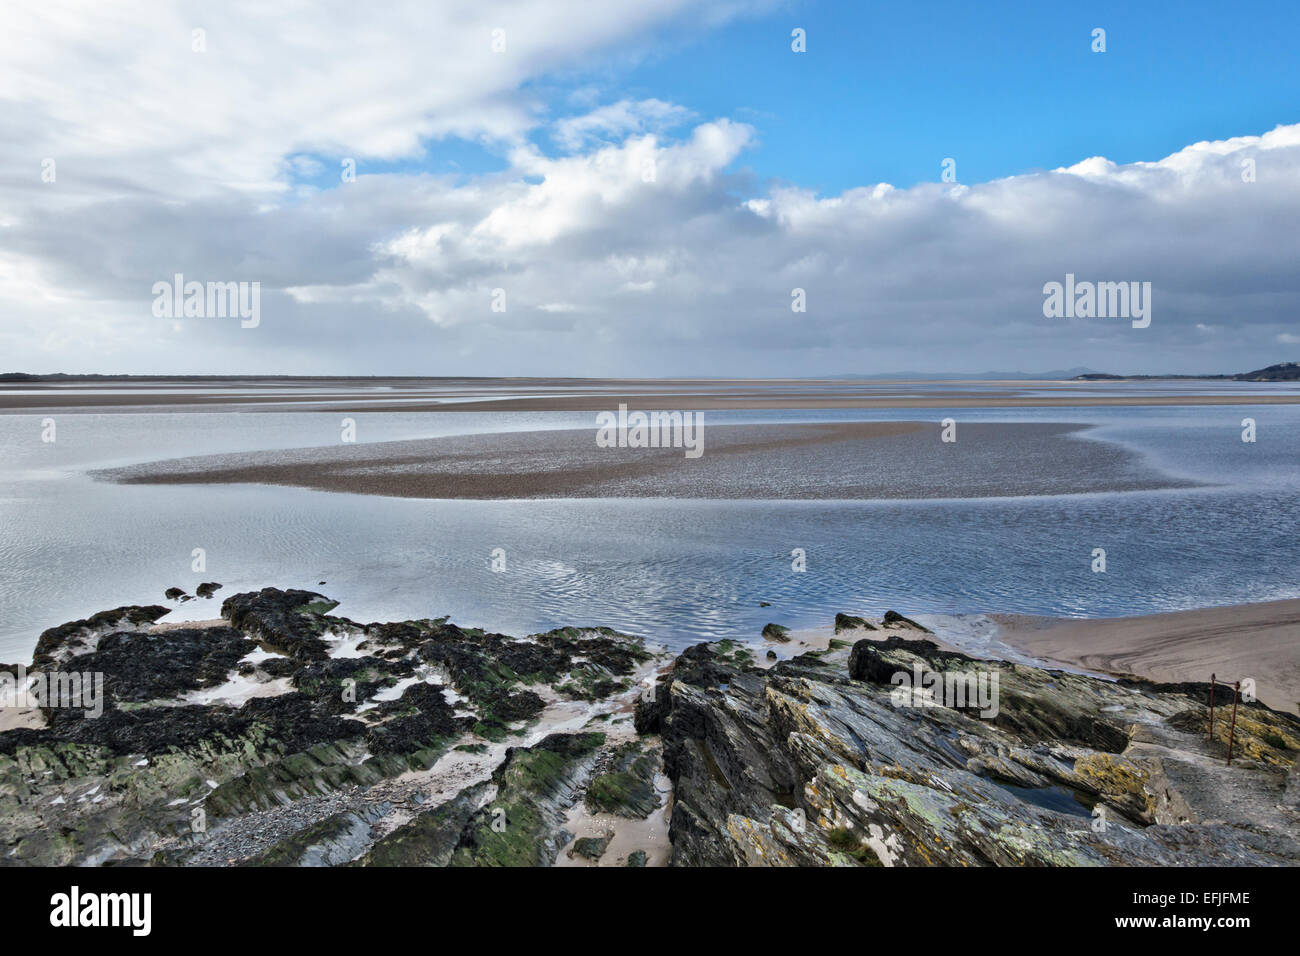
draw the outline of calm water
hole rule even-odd
[[[1129,445],[1160,470],[1209,483],[1197,489],[1019,498],[847,502],[587,500],[485,502],[375,498],[264,486],[118,486],[89,479],[85,470],[176,456],[337,443],[340,415],[325,412],[56,414],[58,441],[41,443],[41,415],[0,415],[0,663],[26,661],[41,629],[122,603],[161,603],[164,588],[215,580],[226,585],[216,600],[185,604],[179,615],[212,618],[226,594],[270,584],[313,588],[342,601],[339,613],[365,620],[450,615],[457,622],[518,634],[571,623],[605,624],[678,646],[710,637],[753,637],[767,620],[798,626],[827,623],[836,611],[962,614],[995,611],[1108,616],[1300,596],[1300,406],[1264,406],[705,413],[708,423],[834,420],[1082,421],[1099,425],[1088,437]],[[360,442],[535,428],[594,428],[594,413],[423,413],[394,411],[356,414]],[[1258,443],[1240,442],[1241,418],[1258,421]],[[1091,573],[1091,551],[1106,548],[1108,573]],[[793,548],[807,552],[807,572],[791,572]],[[191,572],[192,549],[206,549],[207,570]],[[505,549],[507,571],[491,572],[492,549]],[[1041,467],[1021,459],[1004,463],[1009,470]]]

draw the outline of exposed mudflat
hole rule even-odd
[[[183,458],[95,472],[95,476],[128,484],[260,483],[394,497],[502,499],[519,498],[630,497],[815,500],[965,498],[1105,492],[1195,486],[1193,482],[1161,474],[1124,446],[1082,438],[1086,425],[957,422],[955,441],[942,441],[943,430],[938,422],[852,422],[804,424],[703,426],[701,454],[688,458],[684,447],[636,448],[598,446],[595,429],[501,433]]]

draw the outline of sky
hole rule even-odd
[[[17,0],[0,46],[0,371],[369,375],[784,376],[1093,369],[1130,373],[1237,372],[1300,357],[1300,5],[1290,2],[1144,4],[629,0],[400,3],[82,3]],[[1150,319],[1045,316],[1046,284],[1076,282],[1150,283]],[[256,320],[217,314],[205,300],[188,316],[161,308],[178,273],[186,283],[242,283]]]

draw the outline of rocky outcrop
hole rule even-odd
[[[658,748],[641,741],[632,741],[620,746],[612,752],[608,763],[593,779],[587,789],[585,799],[587,809],[593,813],[607,813],[627,818],[644,819],[659,806],[659,799],[654,786],[656,772],[661,763],[661,754]]]
[[[126,702],[144,704],[223,683],[239,661],[257,648],[257,643],[234,628],[180,628],[157,634],[129,631],[108,634],[99,639],[94,651],[69,657],[60,665],[63,670],[104,674],[105,692],[119,707]]]
[[[342,865],[351,861],[372,842],[373,822],[387,811],[387,805],[380,805],[360,810],[348,810],[335,813],[292,834],[246,862],[249,866],[298,866],[321,867]]]
[[[361,866],[413,866],[436,867],[446,866],[459,845],[462,831],[471,818],[495,791],[495,784],[484,782],[466,788],[444,803],[433,809],[419,814],[412,820],[398,827],[378,841],[352,865]]]
[[[1227,722],[1219,718],[1210,737],[1206,685],[1116,681],[966,656],[926,640],[920,625],[892,611],[865,638],[759,667],[752,646],[730,640],[688,648],[670,665],[636,638],[603,628],[563,628],[518,639],[434,619],[364,624],[331,614],[336,604],[319,593],[268,588],[227,598],[222,625],[150,626],[166,608],[122,608],[46,631],[36,652],[41,663],[103,676],[103,713],[44,705],[39,724],[0,733],[0,859],[9,864],[540,866],[661,864],[690,865],[1248,865],[1300,863],[1299,719],[1253,702],[1239,702],[1232,767],[1226,767]],[[841,629],[868,630],[848,617]]]
[[[502,764],[492,774],[497,793],[489,805],[477,811],[466,824],[448,861],[449,866],[550,866],[568,836],[561,836],[564,813],[574,802],[589,779],[605,737],[601,732],[576,734],[551,734],[532,748],[511,748]]]
[[[1300,759],[1292,766],[1287,778],[1281,804],[1283,809],[1300,815]]]
[[[33,654],[32,669],[39,669],[51,666],[72,655],[93,647],[98,638],[114,631],[151,623],[170,612],[170,608],[158,605],[142,606],[135,605],[100,612],[87,619],[70,622],[44,631],[40,636]]]
[[[1204,717],[1207,689],[1120,682],[967,657],[894,632],[883,641],[861,640],[850,649],[807,654],[765,670],[739,665],[707,644],[688,649],[636,710],[637,729],[663,737],[665,771],[675,786],[670,833],[674,865],[1256,865],[1300,863],[1295,816],[1284,807],[1288,768],[1295,766],[1298,720],[1255,703],[1244,709],[1255,756],[1225,772],[1218,746],[1183,728]],[[885,630],[915,631],[900,615]]]
[[[885,614],[883,620],[884,625],[898,627],[915,630],[926,633],[932,633],[931,631],[914,621],[892,610],[888,610]]]
[[[574,841],[573,847],[569,852],[570,856],[576,855],[592,861],[597,861],[603,856],[614,836],[613,831],[605,831],[598,836],[580,838]]]
[[[222,604],[223,626],[148,627],[168,609],[126,607],[48,630],[36,650],[40,662],[103,676],[103,713],[53,706],[42,709],[43,724],[0,733],[0,859],[12,864],[94,864],[98,863],[332,865],[354,861],[464,863],[552,860],[566,841],[562,813],[579,800],[596,766],[616,766],[641,781],[635,757],[624,767],[619,747],[632,732],[627,718],[615,716],[654,668],[656,655],[638,639],[604,628],[566,628],[521,639],[455,626],[443,619],[364,624],[330,614],[336,603],[315,592],[269,589],[233,595]],[[505,836],[476,828],[485,787],[496,793],[510,823]],[[583,720],[601,718],[618,733],[545,734],[544,727]],[[411,836],[427,841],[431,828],[453,830],[434,841],[440,849],[415,851]],[[634,805],[643,795],[631,784],[621,794]]]
[[[862,629],[865,630],[876,630],[875,626],[862,617],[850,615],[842,613],[837,613],[835,617],[834,626],[835,633],[838,634],[844,630]]]
[[[263,640],[292,657],[301,660],[322,660],[328,657],[328,648],[322,636],[335,624],[345,629],[351,623],[343,619],[331,619],[327,615],[337,604],[324,596],[313,592],[267,588],[261,591],[238,594],[224,600],[220,615],[234,627]]]

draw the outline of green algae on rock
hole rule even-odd
[[[337,603],[314,592],[268,589],[233,595],[222,604],[224,625],[150,629],[167,608],[120,608],[47,631],[37,649],[42,665],[73,663],[105,674],[108,702],[100,718],[51,707],[42,713],[46,725],[0,732],[0,840],[9,863],[45,864],[247,862],[277,865],[334,865],[373,855],[401,856],[401,815],[418,802],[421,778],[439,788],[438,762],[454,753],[453,771],[465,775],[462,824],[481,808],[471,799],[497,769],[520,788],[519,769],[528,766],[536,779],[569,779],[583,786],[606,738],[583,734],[582,767],[549,766],[565,748],[533,729],[553,705],[566,720],[564,685],[581,686],[580,703],[591,715],[610,719],[657,657],[640,639],[605,628],[566,628],[522,639],[457,627],[444,618],[367,625],[329,614]],[[543,835],[546,813],[528,831],[559,846],[559,832]],[[541,743],[507,749],[503,745],[526,734]],[[529,798],[520,792],[513,818],[520,825]]]

